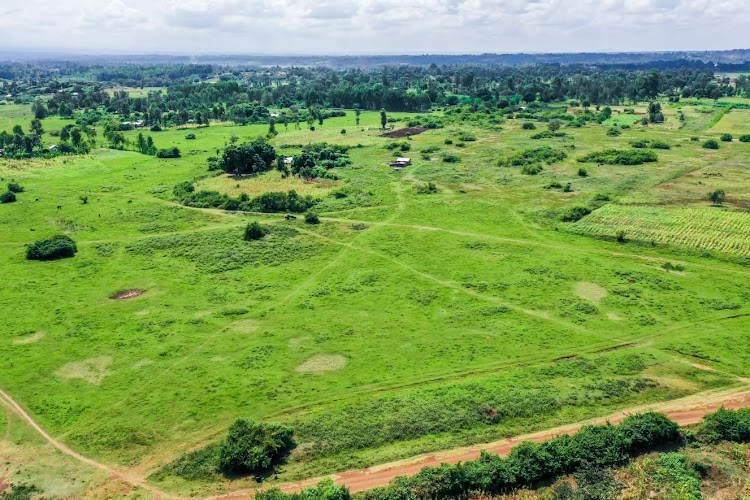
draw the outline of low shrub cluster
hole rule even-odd
[[[233,211],[268,212],[284,212],[303,213],[319,202],[320,199],[309,196],[301,196],[291,189],[288,193],[278,192],[269,192],[253,198],[243,193],[237,199],[216,191],[196,191],[191,182],[183,182],[173,188],[173,195],[182,205],[201,208],[216,208]]]
[[[581,219],[587,215],[591,213],[591,210],[585,207],[576,206],[578,207],[572,207],[566,210],[560,217],[561,221],[566,222],[575,222]]]
[[[504,158],[498,161],[499,166],[521,166],[533,164],[550,164],[561,161],[567,158],[567,153],[561,150],[552,148],[548,146],[538,148],[528,149],[516,153],[507,158]]]
[[[567,134],[563,132],[555,132],[548,130],[532,135],[531,139],[537,140],[544,139],[560,137],[565,137]]]
[[[579,162],[586,163],[585,162],[614,165],[637,165],[645,163],[658,161],[658,157],[653,151],[633,150],[627,150],[608,149],[597,152],[593,152],[578,159]]]
[[[268,229],[256,221],[253,221],[246,226],[244,234],[244,239],[247,241],[257,240],[261,239],[268,233]]]
[[[173,147],[171,148],[159,149],[156,153],[157,158],[178,158],[181,156],[178,147]]]
[[[736,411],[722,408],[717,411],[705,416],[698,430],[698,436],[702,441],[710,443],[716,443],[721,441],[750,442],[750,408],[744,408]]]
[[[288,452],[294,445],[292,428],[278,423],[258,423],[240,419],[230,426],[227,437],[222,444],[219,451],[219,469],[226,473],[247,473],[267,470]]]
[[[668,150],[672,148],[670,145],[664,141],[658,140],[651,140],[645,139],[643,140],[638,140],[631,143],[631,147],[638,149],[644,149],[646,148]]]
[[[32,244],[27,246],[26,257],[29,260],[54,260],[69,257],[73,257],[77,251],[77,247],[71,238],[66,235],[60,234],[43,240],[38,241]]]

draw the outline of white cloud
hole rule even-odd
[[[225,53],[255,52],[274,53],[420,53],[633,50],[664,50],[733,48],[744,44],[741,35],[750,27],[750,3],[725,0],[412,0],[168,0],[71,0],[62,4],[49,0],[28,0],[0,13],[0,29],[5,48],[73,48],[87,51]]]

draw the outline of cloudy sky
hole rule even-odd
[[[197,0],[0,0],[0,49],[41,49],[74,50],[90,53],[117,52],[127,53],[243,54],[374,54],[439,53],[688,50],[745,48],[750,27],[750,2],[739,0]]]

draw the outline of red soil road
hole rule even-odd
[[[745,386],[745,392],[735,393],[724,392],[712,395],[696,395],[655,405],[632,409],[616,413],[607,417],[569,425],[481,445],[477,445],[421,455],[399,461],[362,469],[352,470],[326,476],[278,485],[286,493],[297,492],[306,487],[314,485],[328,476],[337,484],[346,485],[352,493],[387,485],[390,481],[399,476],[407,476],[416,474],[425,466],[438,466],[443,463],[453,464],[478,458],[482,449],[505,457],[514,446],[523,441],[543,442],[563,434],[575,434],[583,425],[604,423],[608,421],[614,424],[621,422],[629,414],[646,411],[650,409],[663,413],[682,426],[698,423],[706,413],[714,412],[722,406],[731,409],[737,409],[750,406],[750,392]],[[213,498],[227,500],[242,500],[251,498],[255,490],[244,490]]]
[[[346,485],[352,493],[386,485],[397,476],[414,475],[426,466],[438,466],[442,463],[453,464],[477,458],[481,449],[503,456],[507,455],[512,447],[525,440],[541,442],[563,434],[572,434],[585,425],[604,422],[619,423],[629,414],[651,410],[663,413],[680,425],[697,424],[706,413],[714,412],[722,406],[733,410],[750,406],[750,391],[746,386],[739,389],[709,394],[703,393],[655,405],[633,408],[602,418],[574,424],[485,444],[426,454],[399,461],[363,469],[352,470],[332,475],[277,485],[285,492],[295,492],[315,484],[326,477],[332,478],[335,483]],[[153,493],[155,498],[183,499],[178,496],[163,492],[148,484],[144,480],[95,461],[79,454],[50,436],[5,392],[0,389],[0,401],[8,406],[38,432],[46,440],[63,453],[91,466],[108,472],[111,479],[118,479]],[[259,489],[246,489],[210,498],[231,500],[250,499]]]

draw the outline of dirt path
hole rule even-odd
[[[477,458],[481,449],[505,457],[512,447],[525,440],[541,442],[563,434],[573,434],[586,424],[610,422],[618,423],[630,414],[651,410],[662,412],[681,426],[698,423],[705,414],[715,411],[722,406],[733,409],[750,406],[750,388],[745,386],[738,389],[713,393],[702,393],[663,403],[631,408],[611,415],[605,418],[599,418],[489,443],[420,455],[402,460],[362,469],[352,470],[326,476],[277,485],[284,491],[290,493],[315,484],[325,477],[331,477],[336,483],[348,486],[353,493],[386,485],[395,477],[415,474],[426,466],[437,466],[443,463],[453,464]],[[155,498],[166,498],[182,500],[182,497],[163,492],[148,484],[143,480],[79,454],[49,435],[4,391],[0,389],[0,400],[30,425],[46,440],[61,452],[93,467],[106,471],[112,479],[118,479],[153,493]],[[247,489],[209,498],[213,500],[224,499],[250,499],[258,489]]]
[[[133,477],[122,471],[117,470],[88,458],[77,453],[65,445],[56,440],[48,434],[27,414],[24,409],[4,391],[0,389],[0,399],[6,404],[18,415],[36,430],[45,439],[56,448],[63,453],[91,466],[105,471],[109,474],[111,479],[120,479],[134,486],[140,487],[153,493],[155,498],[165,498],[178,499],[182,498],[161,491],[148,484],[144,481]]]
[[[723,392],[709,395],[700,394],[659,404],[633,408],[613,414],[605,418],[600,418],[485,444],[420,455],[399,461],[362,469],[352,470],[332,475],[278,485],[284,492],[291,493],[315,484],[326,477],[333,479],[335,483],[348,486],[352,493],[386,485],[395,477],[416,474],[425,466],[438,466],[442,463],[453,464],[477,458],[482,450],[504,456],[508,454],[512,447],[526,440],[538,442],[548,440],[563,434],[573,434],[584,425],[595,423],[600,424],[608,421],[614,424],[622,421],[627,415],[648,410],[655,410],[665,414],[674,421],[683,426],[699,422],[705,414],[715,411],[722,406],[732,409],[742,408],[750,405],[750,390],[744,386],[741,392]],[[256,490],[243,490],[212,498],[230,500],[250,499]]]

